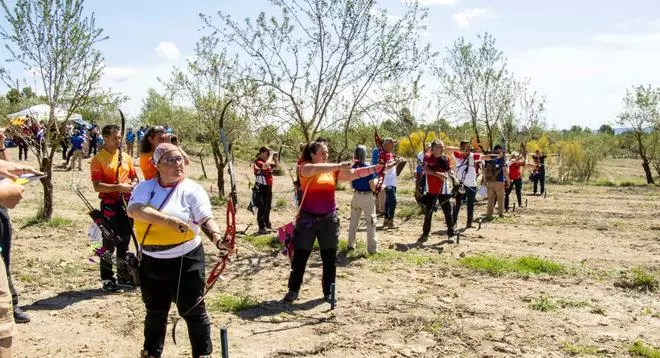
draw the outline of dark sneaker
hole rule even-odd
[[[132,279],[130,279],[118,278],[118,286],[123,286],[133,288],[137,287],[136,286]]]
[[[447,234],[449,238],[450,236],[450,238],[454,236],[455,236],[455,232],[453,228],[451,228],[447,230]]]
[[[30,316],[26,313],[20,308],[19,307],[15,307],[13,311],[13,315],[15,323],[21,324],[30,322],[31,320]]]
[[[270,233],[270,231],[266,229],[259,229],[257,233],[257,235],[265,235]]]
[[[351,252],[355,250],[354,247],[349,247],[351,246],[347,247],[347,252]]]
[[[423,234],[419,237],[418,242],[426,242],[428,240],[428,236],[430,235],[427,234]]]
[[[291,303],[298,299],[298,292],[293,291],[289,291],[285,296],[283,299],[284,302]]]
[[[119,294],[124,292],[124,290],[119,287],[116,283],[110,280],[104,280],[103,283],[102,290],[105,292],[115,294]]]
[[[330,303],[331,305],[332,301],[332,295],[330,294],[326,294],[328,295],[324,295],[324,300],[326,303]],[[336,300],[335,298],[335,302],[336,304]]]

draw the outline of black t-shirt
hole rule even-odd
[[[542,155],[536,156],[538,155],[534,155],[532,156],[534,160],[536,165],[539,167],[543,167],[544,165],[544,160],[545,160],[547,156],[546,155]]]

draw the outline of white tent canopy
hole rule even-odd
[[[50,111],[50,106],[46,104],[39,104],[9,115],[7,117],[11,120],[17,118],[25,117],[29,115],[37,120],[43,120],[47,121],[49,119]],[[60,108],[55,108],[55,118],[59,121],[65,120],[67,116],[67,111]],[[81,121],[84,122],[81,115],[76,113],[72,113],[68,120],[77,122],[77,123]]]

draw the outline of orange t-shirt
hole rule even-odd
[[[138,178],[131,157],[124,152],[122,156],[122,164],[117,177],[118,157],[119,151],[112,154],[102,148],[99,153],[93,157],[90,165],[91,179],[94,182],[100,182],[108,184],[126,183],[130,183],[133,179]],[[113,203],[119,201],[119,192],[113,193],[99,193],[99,197],[106,203]],[[130,194],[125,194],[125,197],[128,201]]]
[[[144,153],[140,155],[140,167],[145,180],[149,180],[155,177],[158,172],[155,166],[152,161],[153,151],[148,153]]]
[[[302,201],[302,210],[309,213],[316,214],[328,214],[336,210],[335,194],[338,171],[333,171],[314,175],[307,177],[300,175],[301,189],[306,192]],[[301,169],[305,162],[299,168],[299,174]]]

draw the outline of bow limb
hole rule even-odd
[[[228,264],[230,254],[235,250],[236,230],[235,217],[237,200],[235,174],[233,166],[233,158],[224,128],[224,121],[227,109],[232,101],[228,100],[222,109],[219,123],[220,131],[220,139],[222,143],[225,154],[225,159],[229,174],[231,191],[227,202],[226,219],[226,229],[223,238],[223,242],[227,244],[229,250],[219,258],[211,270],[206,280],[204,292],[189,309],[174,319],[172,330],[172,339],[176,345],[176,339],[175,330],[179,319],[189,313],[196,307],[203,302],[204,298],[211,290],[224,271]]]

